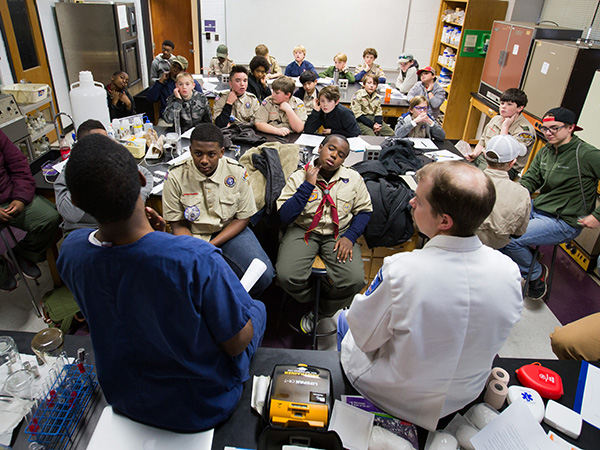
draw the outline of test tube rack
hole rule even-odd
[[[32,417],[27,426],[25,432],[28,436],[29,442],[35,442],[45,450],[65,450],[72,441],[73,435],[77,426],[88,406],[98,384],[92,365],[76,364],[65,364],[43,399],[39,399],[38,407],[32,412]]]

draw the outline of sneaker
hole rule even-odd
[[[547,292],[547,279],[549,271],[546,265],[542,264],[542,274],[539,278],[535,280],[531,280],[528,289],[527,295],[530,299],[537,300],[542,300]]]
[[[17,255],[16,254],[16,258],[20,268],[22,271],[24,276],[30,279],[36,279],[41,276],[41,272],[39,268],[36,264],[29,260],[21,256]]]
[[[13,264],[6,260],[5,259],[5,264],[7,264],[8,271],[9,275],[8,278],[0,283],[0,291],[5,292],[9,292],[15,289],[18,284],[15,276],[16,272],[16,269]]]
[[[307,334],[311,334],[313,330],[313,327],[314,315],[312,311],[310,311],[305,314],[302,317],[300,321],[300,329],[303,333]]]

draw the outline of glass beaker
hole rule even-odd
[[[8,377],[5,384],[5,390],[11,395],[16,398],[28,399],[32,399],[32,385],[34,376],[30,371],[22,369],[15,372]]]
[[[17,362],[20,358],[16,344],[13,338],[9,336],[0,336],[0,366],[6,364],[13,364]]]
[[[58,357],[62,351],[64,340],[64,333],[58,328],[47,328],[42,330],[35,335],[31,342],[31,348],[38,357],[46,363],[48,363],[47,356]]]

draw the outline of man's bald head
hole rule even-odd
[[[428,179],[431,183],[431,187],[426,194],[426,198],[435,214],[440,215],[447,214],[453,219],[453,225],[448,234],[460,237],[466,237],[473,236],[478,228],[492,211],[496,198],[495,188],[490,178],[474,166],[458,161],[440,162],[427,164],[417,172],[418,180]]]

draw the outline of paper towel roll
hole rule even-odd
[[[494,367],[496,368],[493,368],[490,374],[486,383],[486,386],[490,381],[494,380],[499,381],[503,383],[508,386],[510,380],[510,376],[508,372],[502,368],[498,367]]]
[[[484,401],[499,411],[503,405],[508,394],[508,389],[506,385],[499,381],[493,380],[488,383],[486,391],[484,397]]]

